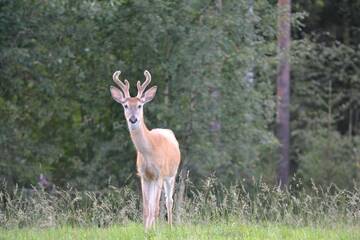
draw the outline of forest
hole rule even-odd
[[[159,86],[155,99],[145,106],[144,113],[148,128],[169,128],[174,132],[180,145],[182,160],[180,167],[181,174],[187,174],[195,185],[210,177],[227,186],[241,182],[249,184],[258,178],[270,185],[276,184],[280,144],[276,136],[276,81],[279,58],[277,49],[278,15],[277,0],[188,1],[134,0],[93,0],[79,1],[57,0],[0,0],[0,181],[10,189],[16,186],[30,188],[38,185],[42,178],[59,189],[70,186],[80,190],[102,190],[110,185],[118,187],[129,186],[135,188],[138,183],[135,164],[136,152],[130,138],[122,107],[111,98],[109,88],[112,84],[112,73],[122,70],[122,79],[128,78],[131,86],[130,94],[135,95],[136,80],[144,80],[144,69],[151,72],[153,85]],[[360,179],[360,46],[360,1],[305,0],[293,2],[291,12],[291,38],[289,55],[290,75],[290,133],[289,160],[290,184],[301,182],[303,188],[309,187],[314,183],[323,186],[334,184],[343,190],[359,187]]]

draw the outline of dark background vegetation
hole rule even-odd
[[[269,183],[276,183],[277,150],[278,142],[274,135],[275,113],[275,91],[277,64],[277,1],[255,0],[223,1],[221,11],[214,1],[115,0],[111,1],[27,0],[0,0],[0,179],[10,186],[18,185],[28,187],[38,183],[41,173],[53,184],[62,187],[69,185],[81,189],[100,189],[110,185],[120,186],[136,183],[135,166],[135,150],[130,140],[122,108],[110,98],[109,86],[113,84],[111,78],[114,71],[121,70],[123,78],[129,79],[134,95],[136,80],[144,80],[143,71],[147,68],[152,74],[153,84],[158,86],[158,93],[154,101],[145,107],[145,115],[148,128],[171,128],[175,133],[181,146],[182,158],[181,169],[188,170],[195,183],[213,174],[224,185],[260,178]],[[312,180],[321,185],[333,183],[342,188],[351,188],[360,181],[360,1],[305,0],[292,2],[291,85],[291,172],[307,186]]]

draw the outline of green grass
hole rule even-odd
[[[35,240],[52,239],[74,239],[79,240],[84,239],[88,240],[95,239],[185,239],[237,239],[260,240],[285,239],[298,240],[296,239],[325,240],[337,239],[346,240],[356,240],[360,239],[360,229],[355,227],[338,225],[334,227],[299,227],[273,224],[255,225],[232,223],[218,223],[191,225],[182,225],[176,226],[172,229],[165,225],[157,226],[155,229],[145,233],[141,224],[131,223],[123,226],[115,225],[110,227],[102,228],[90,227],[92,228],[72,227],[67,226],[61,227],[40,229],[36,228],[10,229],[11,230],[0,229],[0,240],[10,239],[23,240],[33,239]]]
[[[142,219],[140,194],[134,190],[127,187],[117,188],[112,186],[102,191],[93,192],[89,191],[78,191],[70,189],[47,192],[41,189],[26,190],[17,188],[10,191],[0,191],[0,240],[9,239],[19,240],[66,239],[181,239],[257,239],[261,240],[284,239],[294,240],[301,239],[319,240],[324,239],[360,240],[360,189],[356,188],[351,191],[337,188],[334,184],[324,188],[313,185],[311,189],[290,190],[282,190],[275,186],[269,186],[262,182],[256,183],[248,190],[241,184],[228,187],[217,185],[215,180],[210,179],[202,186],[196,187],[188,181],[181,182],[178,190],[175,194],[174,218],[178,224],[172,230],[164,223],[165,215],[164,202],[160,214],[160,224],[153,230],[145,233],[141,223]]]

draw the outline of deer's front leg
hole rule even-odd
[[[148,188],[148,183],[147,185],[142,177],[141,179],[142,196],[143,204],[143,221],[145,229],[149,228],[148,227],[147,225],[149,214],[149,207]]]
[[[152,180],[148,181],[144,179],[142,179],[142,186],[144,209],[143,211],[144,215],[144,224],[146,229],[150,228],[154,223],[155,221],[157,211],[159,207],[159,203],[160,197],[158,197],[161,193],[161,185],[162,181],[160,179],[156,180]]]

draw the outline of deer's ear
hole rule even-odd
[[[150,102],[155,96],[157,90],[157,86],[153,86],[144,93],[141,99],[144,103]]]
[[[124,103],[126,99],[125,98],[122,92],[117,88],[113,86],[110,86],[110,90],[112,98],[117,102],[122,104],[123,103]]]

